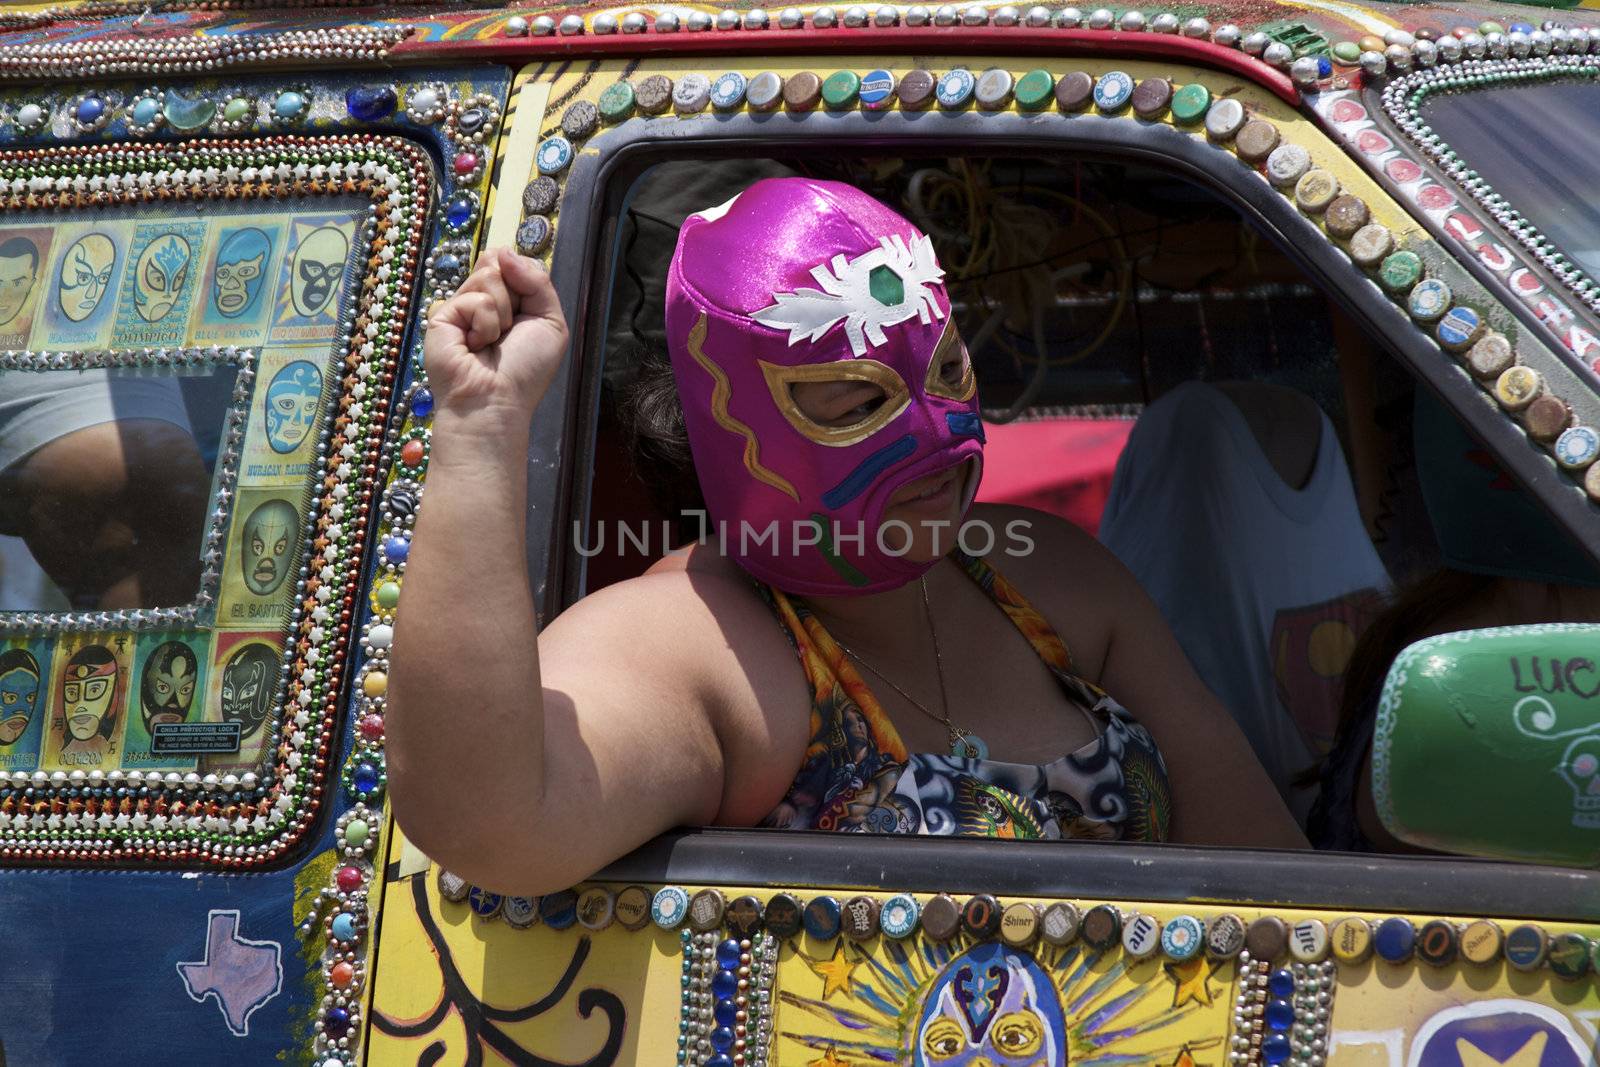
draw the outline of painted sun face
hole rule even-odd
[[[224,721],[241,722],[241,738],[247,738],[260,729],[270,707],[274,688],[272,683],[278,663],[277,653],[267,645],[252,642],[240,648],[224,665],[220,689],[220,708]]]
[[[24,238],[15,238],[0,245],[0,326],[10,324],[19,314],[26,303],[31,292],[38,272],[39,254],[36,245]]]
[[[270,239],[260,229],[248,228],[233,233],[219,249],[214,278],[213,303],[218,313],[227,318],[238,317],[254,306],[261,290],[265,264],[271,249]]]
[[[912,1062],[916,1067],[1059,1067],[1067,1062],[1066,1025],[1055,987],[1038,963],[1026,954],[999,944],[983,944],[952,960],[930,989],[913,1037]]]
[[[108,719],[117,689],[117,664],[111,652],[103,646],[91,645],[83,648],[68,662],[64,675],[62,691],[67,735],[71,740],[86,741],[101,733]]]
[[[196,687],[198,664],[194,652],[185,644],[175,641],[162,644],[150,656],[146,662],[140,685],[141,715],[147,732],[153,735],[156,724],[184,722],[187,718]]]
[[[110,238],[101,233],[90,233],[82,237],[69,248],[63,257],[59,271],[58,298],[61,311],[69,321],[82,322],[96,311],[108,289],[116,258],[116,247]]]
[[[145,321],[154,322],[163,318],[178,302],[187,276],[192,254],[190,244],[179,235],[168,233],[153,240],[139,258],[135,268],[134,303],[136,312]]]
[[[295,509],[285,500],[275,499],[258,506],[245,521],[241,563],[245,584],[252,593],[263,596],[273,593],[284,581],[290,556],[289,550],[297,516]]]
[[[287,365],[275,375],[267,390],[265,401],[265,417],[269,445],[276,453],[291,453],[301,445],[315,424],[322,386],[322,377],[316,366],[308,361],[297,361]]]
[[[12,746],[26,731],[35,711],[40,683],[39,665],[33,655],[24,649],[13,649],[0,656],[0,746]]]
[[[349,251],[349,240],[342,231],[332,226],[325,226],[310,233],[300,244],[294,255],[290,278],[291,300],[296,314],[309,318],[320,314],[326,309],[338,288]]]

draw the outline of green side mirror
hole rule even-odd
[[[1391,668],[1381,694],[1372,753],[1372,786],[1378,814],[1389,831],[1402,840],[1433,850],[1583,867],[1600,867],[1600,664],[1600,625],[1551,624],[1466,631],[1426,639],[1404,649]]]

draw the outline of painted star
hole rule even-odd
[[[1173,1008],[1179,1008],[1191,1002],[1210,1007],[1213,1001],[1207,982],[1214,969],[1204,958],[1199,956],[1180,963],[1167,963],[1164,967],[1166,973],[1175,983]],[[1188,1064],[1179,1063],[1174,1067],[1192,1067],[1192,1063]]]
[[[805,957],[807,963],[814,972],[824,980],[823,1000],[828,1000],[836,993],[842,991],[847,997],[853,995],[852,982],[853,972],[861,964],[859,959],[853,962],[848,959],[842,939],[836,946],[834,956],[829,960],[821,960]]]
[[[1539,1067],[1549,1034],[1541,1031],[1532,1035],[1523,1046],[1504,1060],[1498,1060],[1463,1038],[1457,1038],[1456,1046],[1463,1067]]]
[[[1197,1067],[1188,1045],[1184,1045],[1171,1067]]]
[[[825,1052],[823,1057],[809,1062],[806,1067],[851,1067],[849,1061],[839,1059],[835,1048],[831,1046]]]

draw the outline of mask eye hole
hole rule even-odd
[[[821,426],[831,428],[844,428],[851,427],[868,419],[887,402],[887,396],[882,387],[870,382],[840,380],[832,383],[814,382],[798,382],[790,385],[790,395],[797,408],[813,422]]]
[[[967,350],[956,329],[953,320],[947,320],[945,329],[931,359],[924,387],[928,394],[964,403],[971,399],[976,390],[975,376]]]
[[[761,361],[760,365],[776,406],[795,429],[811,440],[824,445],[839,447],[857,444],[894,420],[910,404],[910,390],[897,372],[883,363],[864,358],[834,362],[787,367]]]

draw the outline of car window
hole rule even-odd
[[[1588,78],[1576,77],[1525,84],[1506,81],[1469,92],[1421,92],[1412,97],[1421,119],[1484,182],[1583,271],[1592,276],[1600,271],[1600,215],[1591,208],[1591,192],[1600,181],[1600,134],[1591,118],[1600,103],[1600,86]]]

